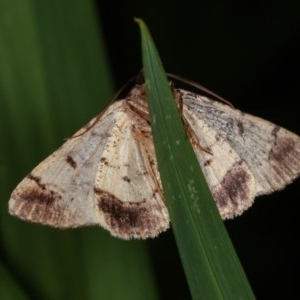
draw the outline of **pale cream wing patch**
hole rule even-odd
[[[296,135],[263,119],[246,114],[227,105],[186,91],[180,90],[183,103],[183,113],[185,121],[191,129],[191,133],[199,146],[194,147],[199,162],[203,170],[222,217],[230,218],[240,214],[251,205],[256,196],[269,193],[283,188],[300,174],[300,138]],[[201,149],[207,147],[208,152]]]
[[[109,230],[112,235],[124,238],[143,238],[154,237],[169,227],[169,217],[168,212],[163,200],[163,193],[161,189],[161,185],[155,154],[153,141],[149,124],[137,114],[128,113],[127,118],[118,121],[111,136],[108,141],[108,145],[103,153],[97,171],[95,183],[96,205],[96,211],[103,226]]]
[[[122,117],[121,104],[117,102],[109,107],[98,122],[89,130],[85,131],[90,125],[94,123],[95,119],[91,120],[89,124],[77,132],[74,136],[78,136],[69,139],[56,151],[42,162],[28,175],[19,184],[13,192],[9,201],[9,210],[10,214],[15,215],[22,219],[40,223],[56,227],[73,227],[89,225],[97,223],[94,212],[94,204],[93,195],[95,176],[97,168],[108,139],[118,118]]]
[[[9,213],[25,220],[62,228],[84,226],[99,224],[107,229],[114,235],[124,238],[136,237],[141,238],[153,237],[169,227],[169,217],[161,196],[161,189],[157,186],[159,177],[152,168],[157,168],[150,159],[154,152],[151,135],[149,140],[144,140],[135,135],[135,124],[127,113],[126,100],[114,102],[95,124],[95,118],[86,126],[79,131],[56,151],[37,166],[14,190],[9,201]],[[147,150],[150,142],[150,151]]]

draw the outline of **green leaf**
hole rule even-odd
[[[142,20],[137,19],[141,31],[143,63],[146,86],[149,102],[149,109],[151,117],[151,124],[160,174],[175,236],[193,299],[254,299],[251,289],[228,236],[215,204],[209,190],[185,131],[157,51],[147,28]]]
[[[0,295],[16,294],[12,289],[18,287],[30,299],[157,299],[156,290],[144,242],[138,241],[126,242],[110,237],[109,233],[100,228],[91,228],[67,230],[58,230],[35,224],[30,224],[16,219],[8,215],[7,205],[10,194],[16,185],[31,169],[63,143],[63,139],[70,136],[101,111],[112,95],[112,83],[100,26],[94,14],[93,0],[82,1],[1,0],[0,5],[0,182],[0,221],[1,263],[6,268],[11,280],[9,285],[1,286]]]
[[[0,261],[0,279],[1,277],[0,286],[0,299],[11,300],[24,300],[29,299],[26,295],[26,294],[20,287],[12,276]]]

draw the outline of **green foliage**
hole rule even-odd
[[[159,57],[156,49],[146,25],[141,20],[137,19],[141,29],[143,56],[143,64],[149,104],[149,108],[157,158],[167,203],[170,214],[172,225],[191,292],[194,299],[254,299],[251,289],[228,236],[207,185],[185,131]]]

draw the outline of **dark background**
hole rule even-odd
[[[103,31],[116,88],[121,86],[141,69],[141,60],[140,39],[138,27],[133,21],[133,17],[143,18],[151,32],[166,70],[195,81],[204,85],[232,102],[235,107],[266,119],[300,134],[299,113],[299,66],[300,8],[299,1],[293,0],[283,1],[168,1],[115,1],[104,0],[96,2],[97,11]],[[300,183],[299,179],[282,191],[257,199],[253,207],[237,219],[224,222],[249,280],[258,299],[275,299],[292,297],[298,294],[299,264],[298,230],[297,213]],[[190,297],[172,233],[170,230],[158,238],[148,242],[157,280],[163,299],[186,299]]]

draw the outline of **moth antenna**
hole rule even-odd
[[[129,85],[133,83],[140,84],[139,82],[144,80],[143,77],[144,79],[143,75],[142,70],[138,73],[138,75],[133,76],[125,82],[126,83],[122,85],[115,94],[111,101],[108,103],[110,104],[118,99],[119,99],[120,94],[128,87],[129,87]]]
[[[99,120],[102,116],[103,114],[112,103],[118,99],[119,99],[120,94],[133,82],[136,82],[139,75],[134,75],[136,76],[133,76],[124,84],[120,87],[111,100],[110,100],[101,113],[97,115],[93,123],[84,130],[85,131],[79,134],[75,135],[74,135],[71,137],[66,138],[63,140],[67,140],[72,138],[76,138],[83,135],[93,127]],[[141,71],[140,73],[142,77],[143,76]]]
[[[227,100],[215,93],[210,90],[202,85],[193,81],[177,75],[170,73],[166,73],[168,77],[170,77],[177,80],[187,84],[193,86],[198,89],[212,96],[228,105],[232,107],[234,107],[231,102]]]
[[[72,136],[67,138],[64,138],[64,140],[67,140],[79,137],[83,135],[93,127],[99,120],[103,114],[107,109],[111,103],[112,101],[111,99],[109,102],[101,113],[97,115],[95,119],[92,124],[87,127],[82,133],[75,135]]]

